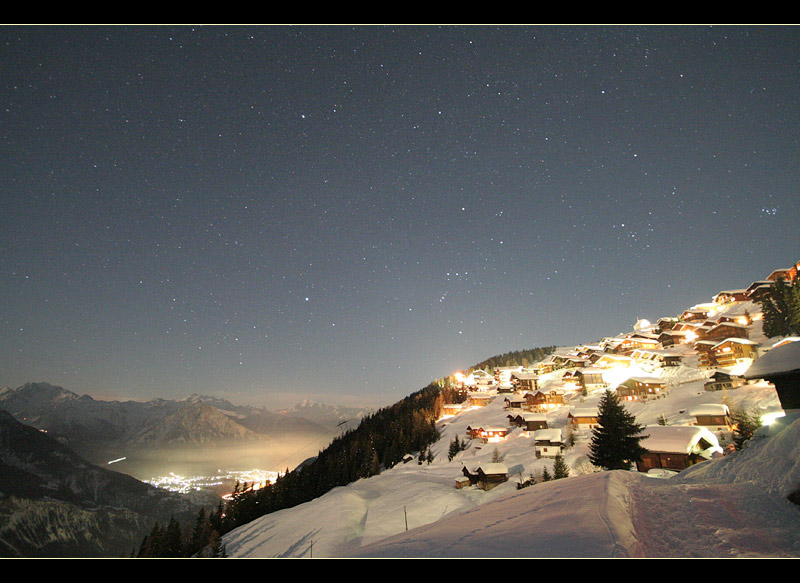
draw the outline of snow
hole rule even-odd
[[[730,411],[727,405],[720,403],[703,403],[693,408],[689,411],[689,415],[694,416],[722,416],[729,415]]]
[[[658,478],[632,471],[597,472],[587,461],[589,432],[576,433],[576,445],[564,451],[571,477],[517,489],[517,485],[547,467],[552,474],[553,459],[536,458],[533,434],[514,427],[505,439],[493,444],[475,440],[451,462],[446,461],[449,443],[456,434],[463,440],[467,426],[508,426],[503,399],[496,399],[484,407],[473,407],[439,421],[442,437],[432,448],[435,458],[432,464],[411,462],[386,470],[382,474],[336,489],[311,502],[262,517],[224,536],[228,556],[243,557],[800,557],[800,509],[785,498],[800,485],[800,423],[794,415],[779,419],[771,430],[763,429],[742,451],[698,464],[672,477]],[[692,425],[695,421],[687,412],[700,405],[725,402],[731,409],[758,406],[761,411],[781,411],[773,386],[761,380],[729,391],[707,392],[702,387],[710,373],[690,365],[654,370],[669,386],[663,398],[625,404],[641,424],[654,425],[662,414],[670,425]],[[510,478],[487,492],[476,486],[456,488],[464,467],[486,467],[500,456]],[[550,427],[566,430],[567,414],[584,408],[595,412],[602,390],[583,396],[571,392],[566,405],[546,414]],[[562,370],[542,376],[542,383],[557,386]],[[629,377],[641,371],[627,370]]]
[[[642,446],[653,452],[675,452],[690,453],[701,439],[706,441],[714,452],[722,453],[715,435],[705,427],[697,426],[663,426],[656,425],[646,427],[643,432],[647,436],[641,441]]]
[[[759,378],[778,374],[787,373],[800,370],[800,342],[796,341],[792,341],[774,348],[758,359],[750,366],[746,372],[747,378]]]

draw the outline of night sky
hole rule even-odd
[[[0,387],[41,380],[102,399],[182,398],[196,392],[269,407],[289,406],[307,397],[329,403],[381,406],[394,402],[439,378],[500,353],[539,346],[577,344],[630,330],[637,319],[675,315],[723,289],[740,288],[800,259],[798,186],[800,182],[800,27],[282,26],[5,27],[0,28]]]

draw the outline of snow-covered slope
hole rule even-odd
[[[581,434],[564,456],[571,467],[571,477],[518,490],[517,484],[532,475],[539,476],[546,465],[551,471],[553,460],[535,458],[532,437],[518,428],[497,444],[474,441],[452,461],[447,460],[448,445],[455,435],[464,438],[466,426],[508,426],[503,394],[486,407],[472,409],[440,422],[442,438],[433,448],[433,464],[403,463],[378,475],[332,491],[314,501],[261,518],[228,534],[224,540],[230,557],[337,557],[341,556],[398,557],[485,557],[800,556],[800,509],[786,500],[786,495],[800,485],[800,423],[794,423],[772,438],[752,441],[747,449],[726,457],[705,462],[670,479],[658,479],[634,472],[596,472],[586,458],[589,434]],[[654,424],[662,414],[673,424],[689,424],[688,410],[695,405],[723,401],[732,407],[759,408],[765,412],[781,410],[773,387],[762,381],[729,391],[707,392],[702,387],[708,373],[691,365],[653,371],[628,370],[630,377],[645,372],[668,378],[671,389],[665,397],[628,406],[641,424]],[[456,489],[456,479],[462,476],[462,466],[488,462],[500,455],[509,470],[510,480],[487,492],[473,487]],[[577,397],[547,416],[551,427],[565,427],[568,410],[596,406],[600,391],[583,398]],[[550,378],[554,385],[561,371]]]

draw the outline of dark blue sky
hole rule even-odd
[[[453,371],[507,350],[590,341],[629,330],[637,318],[669,317],[725,288],[743,287],[799,259],[800,28],[792,27],[433,27],[119,27],[0,27],[0,324],[0,386],[46,381],[101,398],[181,398],[195,391],[268,406],[292,404],[301,398],[384,406]]]

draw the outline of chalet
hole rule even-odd
[[[534,444],[536,457],[554,457],[559,454],[563,453],[564,448],[561,435],[561,429],[541,429],[534,432]]]
[[[621,341],[616,350],[619,353],[628,353],[638,349],[656,349],[661,348],[656,335],[637,333],[639,334],[633,334]]]
[[[698,365],[701,367],[707,367],[714,366],[714,356],[712,350],[717,343],[713,341],[701,340],[697,340],[693,345],[694,350],[697,352],[698,360]]]
[[[654,377],[631,377],[616,387],[617,394],[621,399],[628,400],[638,400],[653,397],[657,397],[664,393],[666,386],[666,382],[660,378]]]
[[[466,434],[469,439],[475,439],[480,438],[481,433],[484,429],[481,427],[476,427],[468,426],[466,429]]]
[[[675,345],[687,343],[687,331],[671,330],[663,330],[658,336],[658,340],[662,347],[667,348]]]
[[[479,432],[479,436],[485,443],[501,441],[507,437],[509,430],[503,426],[503,428],[497,427],[487,427],[485,428],[481,428]]]
[[[611,338],[604,338],[602,342],[601,341],[601,346],[604,352],[612,353],[616,352],[624,337],[613,337]]]
[[[557,368],[576,368],[584,366],[586,363],[586,359],[573,355],[553,355],[553,361]]]
[[[684,311],[679,317],[680,320],[685,322],[688,321],[704,320],[708,317],[710,309],[703,307],[696,306],[692,308]]]
[[[771,290],[773,282],[772,280],[760,280],[754,282],[746,289],[745,294],[748,300],[752,301],[756,301],[766,293],[767,293]]]
[[[722,367],[730,367],[750,361],[758,358],[757,343],[748,339],[738,338],[729,338],[720,342],[713,347],[711,351],[713,357],[714,365]]]
[[[657,322],[657,329],[661,332],[672,330],[678,323],[678,319],[673,317],[662,317]]]
[[[552,358],[552,357],[547,360],[541,362],[536,365],[537,373],[541,375],[553,372],[557,368],[555,363]]]
[[[475,384],[479,386],[488,386],[494,384],[494,377],[485,371],[479,369],[479,370],[472,371],[471,375],[474,379]]]
[[[704,390],[709,391],[730,390],[744,385],[746,381],[743,377],[729,374],[718,370],[704,383]]]
[[[563,392],[554,389],[549,391],[543,391],[539,390],[531,393],[526,393],[525,396],[528,409],[532,411],[545,411],[554,409],[564,404]]]
[[[703,339],[711,326],[705,324],[705,321],[695,321],[693,322],[682,322],[676,326],[675,330],[687,333],[686,334],[687,340],[692,341],[696,339]]]
[[[719,340],[727,338],[749,338],[749,333],[748,326],[733,322],[719,322],[708,329],[702,338],[709,340]]]
[[[510,386],[512,381],[510,381],[512,373],[521,372],[523,369],[522,365],[510,367],[498,367],[494,369],[494,377],[495,383],[499,385]]]
[[[548,428],[547,416],[543,413],[525,412],[521,416],[519,425],[526,431],[534,431]]]
[[[746,289],[737,289],[735,290],[724,290],[719,292],[714,296],[712,301],[717,304],[725,304],[733,302],[747,301]]]
[[[510,381],[516,390],[523,390],[534,391],[538,389],[538,385],[539,375],[535,373],[525,371],[513,373],[511,376]]]
[[[606,353],[601,356],[594,364],[595,367],[606,369],[613,368],[626,368],[631,366],[634,361],[630,356],[619,355]]]
[[[508,397],[504,399],[505,407],[507,409],[522,409],[527,406],[527,402],[524,396],[515,396],[513,397]]]
[[[647,436],[640,442],[643,447],[648,450],[636,464],[639,472],[647,472],[652,469],[664,469],[679,471],[723,453],[716,436],[708,429],[701,426],[661,426],[657,425],[646,427],[641,434]]]
[[[457,404],[451,404],[449,403],[442,406],[442,413],[445,415],[457,415],[463,411],[463,405],[459,403]]]
[[[561,376],[562,386],[566,389],[574,389],[578,388],[579,384],[577,379],[577,375],[578,369],[569,369]]]
[[[732,431],[735,424],[732,418],[731,413],[727,405],[719,403],[713,403],[709,404],[702,404],[692,408],[688,414],[696,419],[695,425],[705,427],[711,431]]]
[[[577,370],[575,374],[575,378],[579,386],[586,391],[590,391],[607,387],[607,383],[603,380],[603,370],[599,368],[595,368],[582,368]]]
[[[650,350],[638,349],[631,354],[632,358],[639,363],[649,363],[654,364],[660,367],[669,366],[677,366],[681,364],[682,356],[677,353],[664,350]]]
[[[781,269],[774,270],[766,279],[773,282],[779,280],[777,279],[782,279],[787,282],[793,282],[797,279],[798,271],[798,267],[800,263],[799,263],[789,268]]]
[[[569,412],[567,419],[570,427],[576,430],[590,430],[596,428],[599,424],[597,408],[576,408]]]
[[[752,364],[744,375],[744,379],[763,379],[771,383],[775,386],[782,407],[787,415],[800,411],[800,341],[794,341],[773,348]]]
[[[503,463],[487,463],[470,470],[466,465],[462,469],[462,473],[469,481],[470,485],[476,485],[484,490],[490,490],[500,484],[508,481],[508,469]]]
[[[482,392],[470,392],[468,396],[469,402],[472,406],[483,407],[489,404],[493,400],[494,396],[488,393]]]

